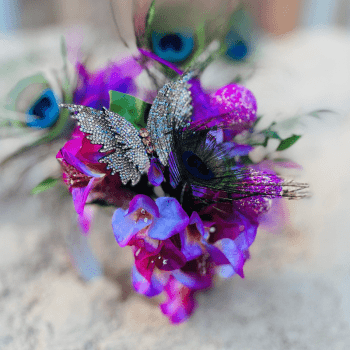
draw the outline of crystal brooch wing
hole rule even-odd
[[[131,184],[134,185],[138,183],[142,173],[146,172],[150,165],[149,159],[141,140],[137,129],[129,122],[121,116],[106,109],[98,110],[88,107],[71,104],[61,104],[60,107],[68,108],[72,113],[72,117],[77,120],[81,131],[88,134],[88,138],[92,144],[98,144],[103,145],[99,152],[108,152],[108,154],[102,157],[99,161],[107,164],[107,169],[111,169],[111,174],[119,173],[122,182],[125,186],[131,179]]]
[[[158,157],[161,163],[165,166],[168,164],[168,158],[172,148],[172,130],[185,126],[183,125],[190,120],[192,113],[192,100],[190,90],[190,84],[187,82],[196,74],[192,71],[185,74],[175,81],[165,84],[159,91],[153,103],[148,116],[147,125],[147,129],[149,132]]]

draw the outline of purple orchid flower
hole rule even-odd
[[[239,213],[235,213],[235,219],[231,218],[228,220],[218,217],[216,213],[212,213],[212,222],[203,223],[198,214],[194,212],[191,216],[190,223],[180,235],[182,244],[182,251],[188,260],[197,259],[197,270],[191,272],[199,272],[202,276],[207,275],[214,266],[231,265],[233,271],[243,277],[243,266],[248,255],[248,250],[255,238],[257,225],[253,225]]]
[[[171,238],[186,227],[189,221],[188,217],[176,199],[164,197],[159,198],[155,201],[144,195],[136,195],[130,203],[128,211],[120,208],[115,211],[112,220],[112,224],[115,237],[121,247],[128,245],[132,247],[135,259],[135,266],[133,274],[134,286],[137,291],[144,294],[154,294],[154,290],[161,290],[158,285],[162,285],[155,276],[160,271],[166,272],[178,269],[186,263],[186,259],[176,242],[173,242]]]
[[[102,109],[102,107],[109,108],[109,91],[112,90],[135,95],[137,90],[136,88],[135,79],[142,71],[141,65],[136,62],[134,58],[126,58],[115,63],[111,63],[104,68],[92,73],[88,72],[87,68],[82,63],[78,63],[76,68],[78,75],[78,80],[77,87],[74,93],[74,103],[83,105],[98,109]]]
[[[165,197],[158,198],[154,201],[146,195],[136,195],[130,203],[128,211],[120,208],[116,210],[113,216],[112,223],[115,237],[118,243],[121,247],[128,245],[130,241],[135,235],[135,234],[146,227],[148,237],[152,239],[164,241],[185,228],[189,221],[188,216],[182,208],[180,204],[175,198]]]
[[[249,248],[255,238],[257,225],[251,222],[231,206],[221,207],[227,212],[224,216],[221,211],[217,211],[213,208],[207,208],[206,217],[211,216],[212,221],[203,221],[197,212],[193,212],[186,227],[179,234],[181,250],[186,259],[186,264],[176,269],[166,272],[159,269],[147,279],[135,265],[133,272],[133,283],[136,290],[150,297],[164,292],[166,296],[166,301],[160,305],[161,311],[175,324],[186,321],[194,311],[196,304],[194,296],[196,291],[208,289],[212,286],[217,267],[223,277],[230,277],[237,273],[243,278],[243,266],[249,255]]]
[[[243,267],[245,262],[249,257],[249,249],[255,239],[258,226],[257,220],[245,216],[236,209],[234,205],[228,204],[218,204],[219,211],[213,206],[205,208],[204,212],[206,217],[210,217],[210,221],[203,224],[208,227],[210,233],[207,248],[213,260],[217,266],[226,265],[226,270],[230,270],[230,276],[224,277],[230,277],[236,274],[244,278]],[[227,258],[227,263],[224,262]]]

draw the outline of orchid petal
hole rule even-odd
[[[141,208],[143,209],[153,216],[158,217],[156,218],[160,217],[158,206],[156,204],[151,198],[145,195],[136,195],[131,201],[129,205],[128,215],[129,214],[130,214]]]
[[[127,211],[120,208],[114,212],[112,219],[112,224],[114,235],[119,245],[122,247],[126,246],[134,235],[139,231],[150,224],[140,220],[136,223],[129,215],[128,217]]]
[[[225,278],[229,278],[235,275],[236,273],[231,265],[222,265],[218,267],[218,272],[221,277]]]
[[[191,216],[189,220],[189,225],[194,224],[195,224],[199,232],[203,238],[205,238],[206,234],[204,227],[204,225],[200,217],[197,212],[192,212]]]
[[[175,299],[169,300],[161,304],[160,307],[163,314],[167,316],[172,324],[178,324],[186,321],[191,315],[195,309],[196,305],[193,295],[192,295],[184,300],[179,297]]]
[[[159,254],[160,254],[162,260],[161,264],[157,265],[158,268],[165,271],[170,271],[178,269],[182,267],[186,264],[187,261],[185,256],[170,240],[166,240],[165,242],[164,240],[163,246]]]
[[[189,220],[189,224],[184,231],[180,233],[181,245],[181,250],[183,254],[184,254],[188,261],[198,258],[203,252],[202,245],[202,241],[207,235],[205,231],[203,223],[197,212],[193,212]]]
[[[139,293],[148,296],[146,297],[151,297],[155,296],[159,294],[163,291],[164,287],[164,283],[153,274],[151,281],[149,281],[140,274],[135,265],[134,265],[132,269],[132,281],[134,289]]]
[[[206,248],[211,258],[214,262],[217,266],[224,265],[230,264],[230,262],[223,252],[218,248],[214,245],[206,244]]]
[[[187,261],[190,261],[195,259],[202,255],[203,252],[201,247],[199,243],[195,242],[193,243],[187,239],[186,231],[180,234],[181,242],[181,251],[184,255],[186,257]]]
[[[87,208],[85,207],[82,214],[78,215],[78,222],[80,226],[82,232],[85,237],[89,233],[94,212],[93,208],[89,207]]]
[[[151,280],[153,273],[155,269],[155,257],[153,256],[147,256],[146,254],[146,257],[142,259],[135,259],[135,265],[138,271],[147,281],[151,282]]]
[[[164,289],[167,295],[167,300],[160,305],[161,311],[166,315],[173,324],[177,324],[186,321],[191,315],[193,313],[196,306],[196,302],[194,298],[194,294],[192,290],[181,284],[181,283],[171,276],[169,280]]]
[[[248,225],[250,226],[244,228],[246,229],[239,235],[234,239],[234,241],[237,246],[242,251],[247,251],[254,241],[257,233],[257,225]]]
[[[240,275],[243,279],[244,277],[243,270],[243,266],[245,262],[245,259],[243,254],[233,240],[227,238],[223,238],[215,243],[215,245],[226,257],[232,266],[236,273]]]
[[[156,199],[156,203],[159,209],[160,214],[160,218],[154,222],[150,231],[149,234],[150,237],[156,239],[164,240],[183,230],[188,224],[189,220],[188,216],[179,203],[175,198],[161,197]]]
[[[211,278],[209,275],[201,276],[198,274],[190,273],[186,273],[179,269],[172,272],[172,274],[176,280],[177,280],[183,284],[183,285],[192,290],[197,290],[206,289],[210,287],[211,285]]]
[[[150,284],[151,284],[148,280],[144,278],[142,274],[139,273],[135,265],[134,265],[132,269],[132,280],[133,286],[136,291],[141,294],[147,294],[147,293],[150,288]]]
[[[155,240],[149,237],[148,234],[149,227],[145,227],[136,233],[133,237],[129,242],[128,245],[133,246],[136,248],[135,253],[138,258],[142,258],[141,252],[143,255],[143,250],[145,251],[144,253],[154,255],[158,254],[161,249],[162,245],[161,245],[159,240]],[[139,247],[144,249],[141,251],[139,251]]]
[[[84,210],[84,206],[85,206],[88,196],[90,192],[93,187],[94,183],[96,180],[96,178],[92,178],[86,187],[79,187],[73,188],[72,193],[73,201],[75,209],[78,214],[78,215],[82,215]]]
[[[63,148],[62,147],[61,152],[61,153],[65,161],[69,164],[76,168],[77,170],[86,175],[95,178],[100,178],[106,175],[104,174],[100,174],[92,171],[86,166],[77,158],[69,152]]]

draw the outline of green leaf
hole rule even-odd
[[[48,178],[44,180],[39,184],[31,190],[31,194],[37,194],[45,191],[53,187],[57,184],[59,180],[54,178],[48,177],[50,178]]]
[[[265,139],[263,143],[260,145],[266,148],[268,143],[269,138],[267,137],[265,137]]]
[[[282,151],[288,148],[294,144],[301,136],[302,135],[292,135],[292,136],[286,139],[282,140],[277,149],[277,151]]]
[[[110,99],[110,104],[109,109],[113,112],[118,114],[123,117],[134,125],[138,129],[146,127],[147,114],[151,106],[152,105],[142,100],[130,95],[115,91],[111,90],[109,91]]]
[[[269,129],[265,130],[262,131],[262,132],[267,138],[271,138],[275,139],[282,140],[280,136],[277,134],[278,133]]]

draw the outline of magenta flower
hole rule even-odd
[[[248,249],[255,239],[257,224],[252,223],[241,214],[235,211],[233,207],[228,205],[222,205],[219,210],[213,207],[209,208],[204,216],[212,221],[203,221],[197,213],[193,212],[186,228],[180,233],[181,249],[187,260],[186,264],[179,269],[171,271],[169,278],[161,283],[153,283],[154,286],[158,286],[157,293],[164,291],[166,295],[166,301],[160,305],[162,311],[172,323],[179,323],[187,320],[194,311],[196,304],[194,296],[196,291],[207,289],[212,286],[217,267],[224,277],[230,277],[236,273],[243,277],[243,266],[249,255]],[[226,212],[226,215],[221,214]]]
[[[160,283],[156,276],[160,272],[170,271],[178,269],[186,263],[186,259],[177,242],[172,240],[172,237],[185,228],[190,220],[177,200],[173,198],[161,197],[154,201],[150,198],[144,195],[136,195],[131,202],[128,210],[118,209],[115,212],[112,219],[112,224],[115,237],[121,247],[128,245],[132,247],[135,259],[135,266],[133,274],[134,286],[137,291],[144,294],[149,294],[150,290],[157,289],[155,285]]]
[[[61,162],[63,180],[67,184],[72,195],[75,208],[78,214],[78,218],[84,233],[88,233],[91,220],[91,214],[85,209],[85,205],[88,200],[93,200],[100,199],[119,206],[123,205],[125,201],[129,201],[131,196],[131,192],[124,190],[120,190],[121,182],[118,175],[111,176],[106,173],[105,165],[98,162],[103,155],[98,152],[102,145],[93,145],[77,127],[74,131],[70,139],[59,152],[56,157]],[[142,71],[142,67],[136,62],[134,58],[126,58],[115,63],[111,63],[106,67],[95,72],[91,73],[87,69],[82,63],[78,63],[76,68],[78,77],[77,87],[74,92],[73,101],[76,104],[80,104],[92,107],[98,109],[109,106],[109,91],[113,90],[125,93],[136,93],[136,86],[134,80]]]
[[[182,252],[185,256],[188,261],[195,259],[202,255],[206,251],[205,243],[209,236],[205,229],[202,221],[197,213],[193,212],[190,218],[188,226],[184,230],[180,235],[181,243],[181,248]]]
[[[69,184],[73,199],[74,206],[78,216],[78,220],[82,229],[83,233],[87,234],[89,232],[91,220],[91,213],[85,207],[90,192],[96,184],[98,182],[105,176],[105,174],[97,173],[91,170],[87,167],[77,158],[63,148],[60,152],[62,156],[61,163],[66,172],[64,174],[65,179]]]
[[[84,233],[88,233],[91,221],[91,213],[85,208],[85,204],[89,201],[99,199],[104,200],[111,204],[117,205],[121,205],[130,198],[131,193],[121,188],[121,182],[118,175],[110,176],[105,169],[106,165],[97,161],[103,156],[99,151],[101,145],[93,145],[77,127],[70,138],[56,156],[61,165],[63,179],[72,194],[74,206],[78,215],[78,219]]]
[[[179,203],[175,198],[163,197],[157,198],[155,202],[150,198],[144,195],[136,195],[130,203],[128,210],[118,209],[114,213],[112,221],[115,237],[120,246],[126,246],[139,230],[146,228],[148,237],[154,239],[163,241],[171,237],[185,228],[188,224],[189,220],[187,215]]]
[[[197,265],[191,272],[202,276],[214,274],[213,267],[225,265],[231,266],[232,275],[236,273],[243,278],[243,266],[246,260],[249,256],[249,248],[255,239],[257,227],[257,223],[252,223],[230,205],[224,204],[220,204],[220,212],[217,206],[213,206],[206,208],[204,216],[210,220],[204,222],[195,211],[191,216],[190,223],[181,234],[182,251],[189,261],[196,259]],[[200,287],[194,284],[200,290]]]
[[[255,239],[258,223],[248,219],[231,204],[217,204],[205,208],[201,214],[193,212],[189,218],[175,198],[160,197],[155,201],[144,195],[136,195],[131,202],[128,210],[117,209],[113,215],[112,224],[115,237],[120,246],[131,245],[135,259],[135,263],[132,273],[133,285],[136,291],[149,297],[165,292],[167,299],[161,306],[162,312],[167,315],[172,323],[178,323],[186,320],[194,310],[195,305],[194,292],[210,288],[218,267],[226,278],[238,273],[243,278],[243,265],[249,257],[249,248]]]

